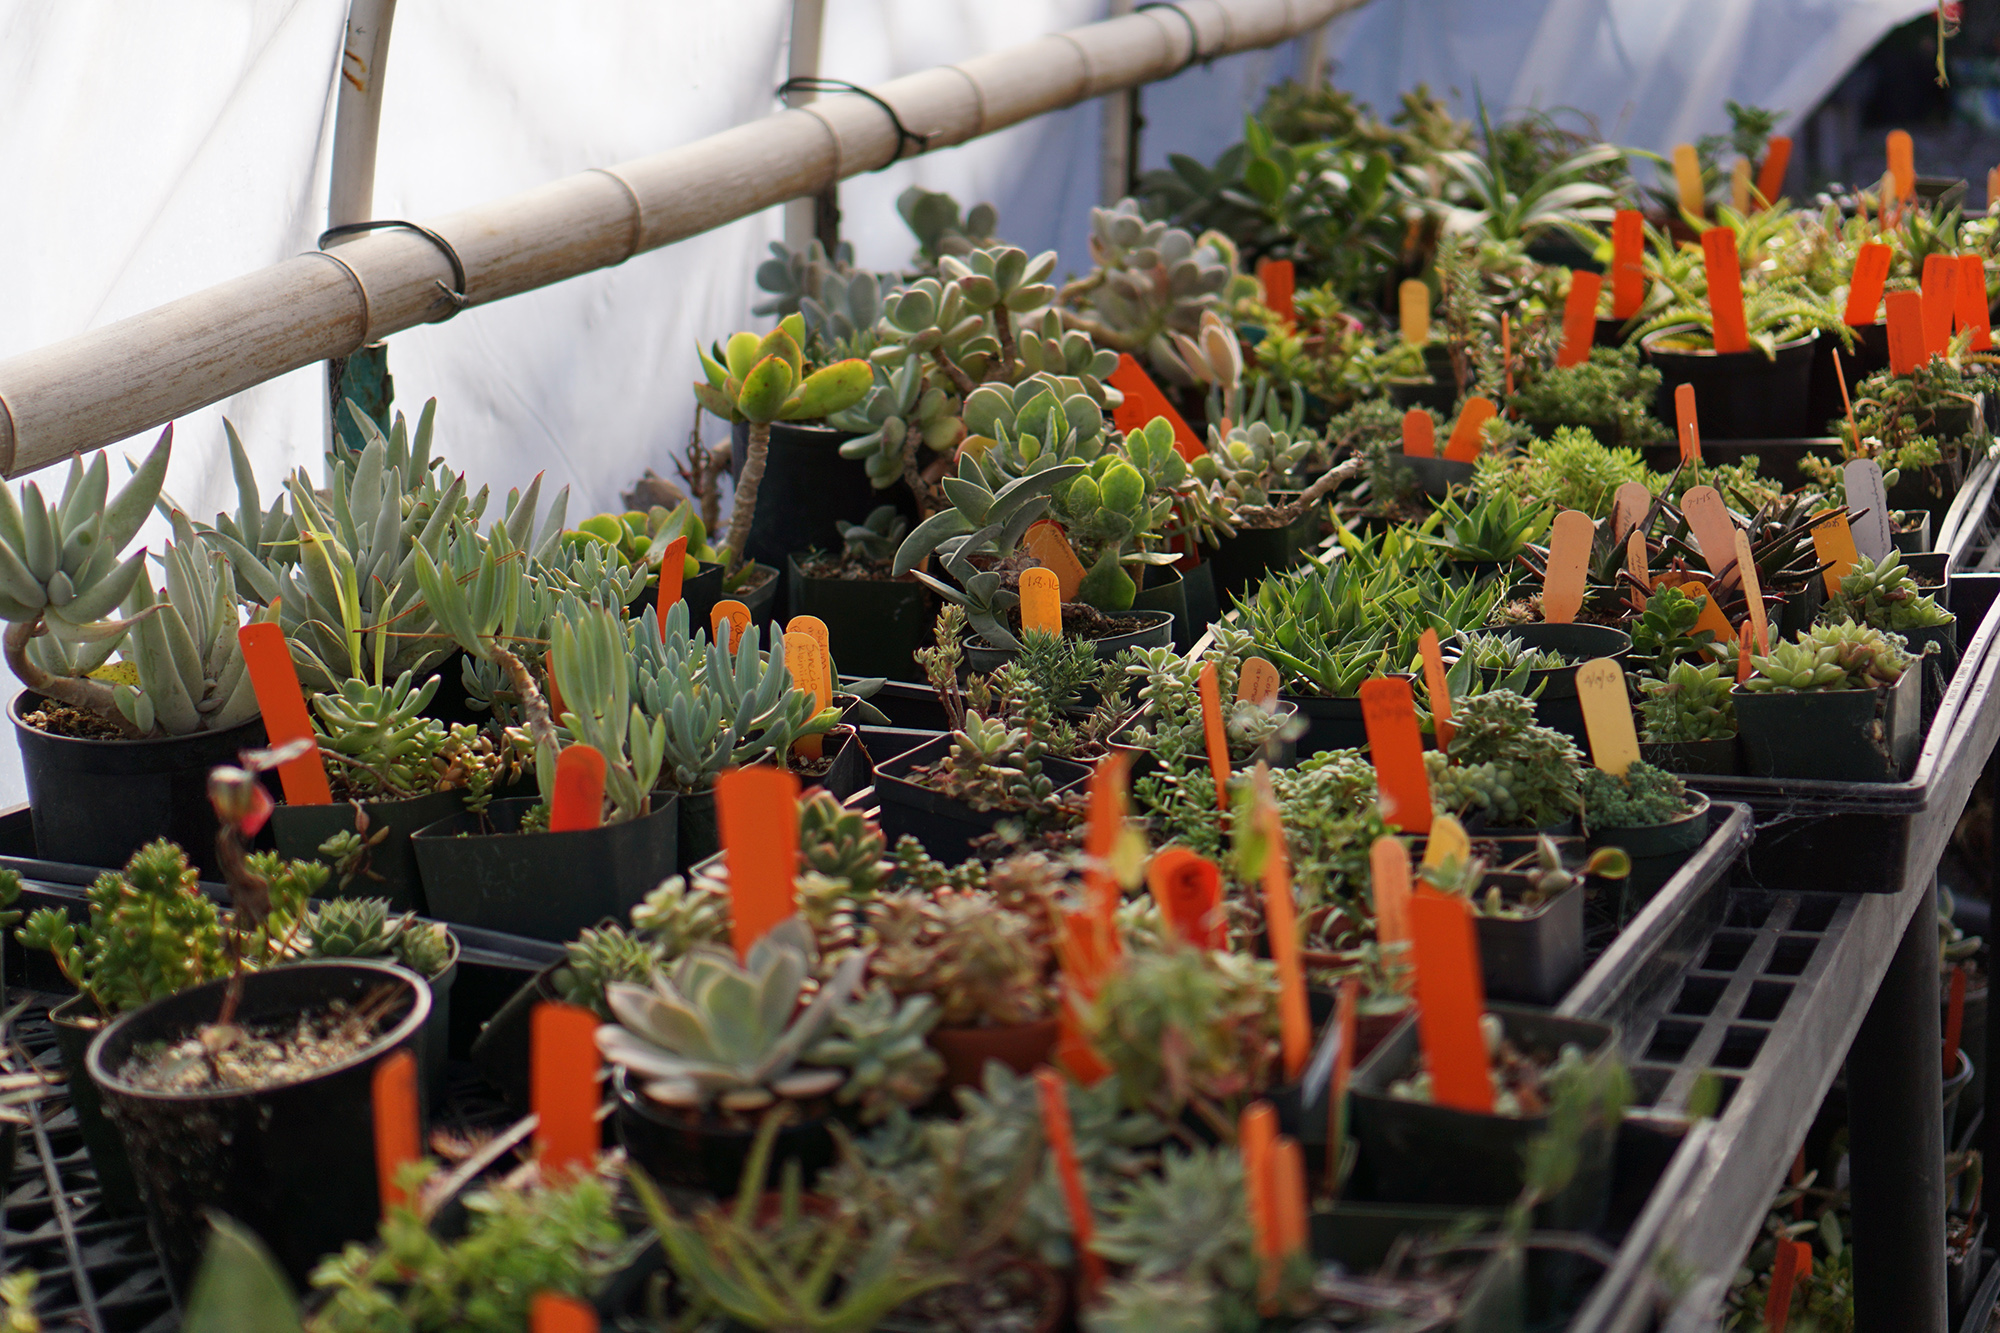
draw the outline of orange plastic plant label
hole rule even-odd
[[[1792,139],[1787,136],[1773,136],[1767,141],[1766,155],[1758,173],[1756,185],[1759,209],[1768,208],[1781,197],[1793,145]]]
[[[1269,1287],[1275,1275],[1275,1266],[1280,1255],[1275,1203],[1271,1189],[1273,1153],[1278,1136],[1278,1116],[1270,1103],[1260,1100],[1245,1108],[1239,1117],[1238,1145],[1243,1161],[1245,1204],[1255,1249],[1265,1273],[1259,1289]]]
[[[1736,630],[1722,613],[1719,606],[1706,585],[1697,580],[1687,580],[1678,585],[1681,593],[1700,602],[1700,609],[1695,627],[1697,631],[1705,629],[1714,634],[1717,642],[1733,642],[1736,638]]]
[[[1281,1259],[1303,1252],[1308,1242],[1309,1214],[1304,1155],[1300,1144],[1292,1137],[1280,1135],[1274,1144],[1271,1157],[1270,1186],[1277,1237],[1276,1249]]]
[[[1583,604],[1595,527],[1588,514],[1575,510],[1564,510],[1557,514],[1552,525],[1542,598],[1543,617],[1546,623],[1573,623]]]
[[[1437,744],[1440,749],[1448,747],[1455,731],[1452,719],[1452,703],[1446,669],[1441,656],[1441,646],[1434,628],[1427,628],[1419,638],[1419,649]]]
[[[531,1308],[530,1333],[598,1333],[599,1322],[594,1308],[579,1300],[550,1291],[536,1293]]]
[[[1955,324],[1958,331],[1970,331],[1969,350],[1977,352],[1992,350],[1989,302],[1984,258],[1976,252],[1957,256],[1959,271],[1954,285]]]
[[[386,1218],[393,1208],[409,1206],[410,1200],[397,1181],[402,1169],[420,1157],[420,1130],[415,1058],[408,1049],[393,1052],[376,1066],[372,1076],[372,1107],[378,1191],[382,1215]]]
[[[243,626],[238,631],[239,643],[265,725],[268,746],[275,747],[301,739],[311,746],[304,754],[277,766],[287,805],[326,805],[333,801],[303,692],[282,629],[276,623],[262,622]]]
[[[1294,297],[1295,285],[1295,268],[1292,260],[1268,258],[1260,261],[1257,267],[1257,277],[1262,288],[1263,304],[1288,325],[1295,323]]]
[[[718,827],[728,869],[732,914],[732,942],[741,957],[775,924],[793,913],[795,900],[798,778],[787,771],[767,766],[752,766],[725,771],[715,782]]]
[[[1295,1081],[1303,1070],[1310,1051],[1311,1030],[1288,857],[1281,819],[1270,789],[1267,770],[1259,764],[1258,812],[1267,844],[1262,875],[1266,924],[1270,953],[1278,974],[1281,1053],[1287,1081]]]
[[[1222,820],[1226,826],[1230,803],[1229,789],[1230,765],[1225,721],[1222,712],[1216,664],[1212,660],[1203,663],[1198,676],[1198,690],[1201,703],[1205,745]]]
[[[1414,894],[1410,905],[1419,1039],[1432,1080],[1433,1100],[1436,1104],[1474,1113],[1492,1113],[1493,1092],[1486,1047],[1479,1022],[1484,1010],[1483,981],[1470,906],[1463,898],[1426,889]]]
[[[1226,946],[1226,929],[1220,913],[1221,893],[1220,870],[1215,864],[1183,846],[1169,844],[1153,856],[1147,866],[1147,886],[1169,928],[1176,937],[1200,949],[1218,949]]]
[[[1826,593],[1830,596],[1839,591],[1841,582],[1860,560],[1848,520],[1842,512],[1823,511],[1824,517],[1816,518],[1812,532],[1817,561],[1822,567]]]
[[[1922,322],[1922,297],[1918,291],[1899,290],[1890,292],[1883,298],[1887,316],[1890,368],[1895,375],[1912,374],[1926,359]]]
[[[1947,1081],[1956,1075],[1962,1040],[1966,990],[1966,976],[1963,964],[1954,964],[1950,974],[1943,1034],[1943,1075]]]
[[[1892,260],[1892,251],[1889,245],[1877,241],[1862,246],[1856,257],[1843,318],[1846,324],[1854,326],[1870,325],[1876,322],[1876,313],[1882,302],[1884,288]]]
[[[827,706],[831,699],[831,685],[826,676],[824,648],[812,634],[789,630],[783,636],[785,662],[795,688],[814,697],[816,713]],[[800,737],[793,744],[793,752],[808,758],[819,758],[822,753],[822,735]]]
[[[1430,332],[1431,296],[1429,287],[1420,279],[1411,278],[1402,281],[1398,287],[1400,337],[1405,344],[1420,345],[1428,341]]]
[[[1437,452],[1435,442],[1435,425],[1429,413],[1421,408],[1413,407],[1405,413],[1402,424],[1402,451],[1406,456],[1421,457],[1435,457]]]
[[[1948,351],[1956,306],[1955,288],[1958,266],[1955,256],[1936,253],[1926,257],[1923,265],[1920,298],[1920,314],[1925,357],[1945,355]]]
[[[1371,848],[1371,894],[1378,940],[1383,945],[1400,942],[1407,943],[1411,938],[1409,911],[1412,889],[1408,850],[1399,838],[1385,835],[1376,839]]]
[[[1556,361],[1557,367],[1572,367],[1587,361],[1594,341],[1597,306],[1602,286],[1602,275],[1588,270],[1573,270],[1564,308],[1562,342]]]
[[[1764,1308],[1764,1327],[1767,1333],[1784,1333],[1788,1326],[1794,1289],[1799,1275],[1799,1248],[1802,1244],[1780,1236],[1773,1257],[1773,1267]],[[1810,1246],[1804,1246],[1809,1255]]]
[[[1062,631],[1062,595],[1059,576],[1054,570],[1038,566],[1021,571],[1019,582],[1021,624],[1024,632],[1042,632],[1060,635]]]
[[[1594,764],[1599,770],[1623,778],[1631,763],[1640,758],[1638,739],[1624,671],[1614,659],[1600,658],[1586,662],[1578,668],[1575,679]]]
[[[1746,352],[1750,347],[1743,301],[1736,233],[1733,229],[1718,227],[1703,232],[1702,243],[1706,269],[1714,351],[1720,354]]]
[[[687,537],[683,535],[673,539],[665,549],[658,571],[656,613],[660,635],[664,641],[667,614],[671,607],[682,598]]]
[[[1690,383],[1682,383],[1676,387],[1674,399],[1681,464],[1685,466],[1699,465],[1702,460],[1697,404],[1694,386]]]
[[[820,646],[827,663],[831,663],[830,631],[825,622],[817,617],[809,615],[796,615],[785,626],[785,633],[804,633],[813,637]],[[828,681],[831,686],[831,677],[829,672]]]
[[[746,604],[733,599],[724,599],[716,603],[711,611],[711,631],[715,642],[726,651],[733,653],[750,629],[751,614]],[[724,624],[729,627],[725,633]]]
[[[602,1098],[598,1082],[600,1059],[594,1036],[599,1020],[593,1011],[568,1004],[546,1002],[535,1005],[531,1020],[531,1098],[536,1117],[535,1144],[543,1181],[552,1182],[562,1173],[588,1171],[602,1139],[595,1116]]]
[[[1769,654],[1768,622],[1759,576],[1747,533],[1738,528],[1735,534],[1735,553],[1740,582],[1746,601],[1752,640],[1758,654]]]
[[[1247,701],[1269,710],[1274,708],[1279,700],[1281,681],[1280,673],[1272,663],[1260,657],[1250,657],[1243,661],[1238,670],[1236,698],[1240,701]]]
[[[1080,1258],[1078,1273],[1079,1299],[1086,1304],[1093,1299],[1104,1278],[1104,1260],[1093,1250],[1094,1221],[1079,1165],[1065,1087],[1057,1071],[1045,1067],[1036,1071],[1037,1093],[1045,1140],[1049,1147],[1071,1219],[1074,1251]]]
[[[1118,366],[1108,378],[1108,383],[1123,394],[1123,403],[1113,409],[1113,424],[1122,432],[1129,434],[1144,427],[1157,417],[1165,417],[1173,428],[1176,449],[1186,461],[1192,462],[1206,454],[1204,445],[1136,359],[1129,353],[1121,353]]]
[[[1899,129],[1888,132],[1886,143],[1888,172],[1892,182],[1894,196],[1899,200],[1908,200],[1913,196],[1915,188],[1914,145],[1909,132]]]
[[[1683,143],[1674,147],[1671,157],[1677,190],[1677,199],[1682,212],[1698,219],[1704,217],[1706,212],[1706,194],[1697,150],[1693,144]]]
[[[1643,482],[1628,482],[1620,485],[1614,493],[1612,520],[1612,535],[1616,541],[1623,542],[1627,535],[1645,521],[1653,503],[1653,494]]]
[[[1635,209],[1620,209],[1614,215],[1612,231],[1613,251],[1612,274],[1612,315],[1616,320],[1628,320],[1637,314],[1644,302],[1646,291],[1646,280],[1643,267],[1644,226],[1642,213]]]
[[[1052,519],[1041,519],[1029,527],[1024,541],[1031,555],[1044,567],[1053,571],[1057,575],[1061,602],[1074,602],[1086,571],[1076,554],[1061,524]]]
[[[1703,485],[1690,488],[1683,497],[1681,506],[1692,536],[1711,572],[1720,576],[1733,562],[1735,557],[1734,536],[1737,529],[1720,494],[1714,487]]]
[[[1392,676],[1363,681],[1359,695],[1385,822],[1408,833],[1427,833],[1432,814],[1427,772],[1423,763],[1421,734],[1417,725],[1410,681]]]
[[[593,829],[601,826],[606,763],[602,754],[589,744],[575,743],[563,749],[558,757],[551,800],[548,830],[553,833]]]
[[[1120,886],[1108,867],[1124,823],[1126,811],[1126,777],[1130,757],[1116,750],[1099,760],[1090,778],[1088,820],[1085,849],[1087,858],[1085,880],[1093,917],[1104,934],[1106,947],[1115,958],[1120,946],[1115,928],[1115,911],[1121,896]]]
[[[1738,664],[1736,681],[1739,685],[1747,683],[1750,679],[1754,669],[1751,646],[1748,632],[1750,622],[1746,619],[1742,624],[1741,630],[1736,639]]]
[[[1483,444],[1483,428],[1496,414],[1497,409],[1491,401],[1483,397],[1473,396],[1465,400],[1444,450],[1444,457],[1453,461],[1472,462],[1477,460]]]

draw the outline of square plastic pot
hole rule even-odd
[[[975,810],[969,805],[912,780],[909,775],[950,755],[952,738],[946,734],[875,766],[874,793],[880,808],[879,823],[891,846],[904,834],[915,836],[933,858],[947,865],[956,865],[972,855],[970,841],[991,831],[1002,819],[1019,816],[1016,812]],[[1090,770],[1083,765],[1055,758],[1042,759],[1042,770],[1059,792],[1086,780]]]
[[[850,675],[908,679],[922,674],[913,657],[914,650],[930,646],[935,616],[932,595],[920,582],[816,577],[803,573],[796,554],[787,557],[788,616],[813,615],[827,624],[833,658],[843,672]]]
[[[588,830],[520,834],[520,819],[538,803],[532,797],[492,802],[484,816],[463,811],[420,830],[412,839],[435,919],[556,943],[566,941],[607,916],[622,921],[642,898],[675,870],[679,817],[678,802],[656,791],[651,813],[638,819]]]
[[[1817,691],[1796,693],[1749,691],[1740,686],[1732,690],[1746,771],[1752,776],[1868,783],[1896,782],[1912,767],[1921,735],[1921,671],[1906,670],[1895,686],[1870,690]]]
[[[1553,1006],[1583,969],[1585,892],[1579,883],[1520,918],[1475,915],[1475,925],[1486,995],[1491,999]],[[1500,884],[1504,896],[1516,896],[1526,886],[1524,877],[1511,873],[1487,874],[1484,885]]]
[[[287,859],[334,864],[318,850],[332,835],[356,830],[357,805],[367,816],[368,837],[386,830],[387,836],[369,852],[368,874],[357,877],[347,893],[331,892],[329,896],[386,898],[395,911],[429,914],[417,861],[409,840],[416,831],[463,811],[463,792],[446,790],[406,799],[357,802],[342,801],[316,806],[279,805],[272,811],[271,824],[279,854]],[[329,890],[337,889],[337,880],[329,880]]]

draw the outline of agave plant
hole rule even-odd
[[[688,951],[669,973],[657,974],[649,987],[615,981],[606,987],[606,1000],[618,1022],[598,1028],[596,1039],[603,1056],[641,1082],[646,1096],[664,1105],[697,1112],[715,1106],[730,1112],[754,1112],[773,1105],[778,1098],[809,1099],[831,1095],[847,1078],[839,1069],[801,1067],[799,1062],[859,986],[871,955],[864,949],[847,955],[802,1011],[799,1006],[818,956],[811,933],[799,917],[790,917],[774,926],[739,963],[731,952],[702,945]]]

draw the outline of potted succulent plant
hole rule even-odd
[[[1308,486],[1304,473],[1317,462],[1316,472],[1324,473],[1325,442],[1310,433],[1275,428],[1266,421],[1253,419],[1224,432],[1211,424],[1205,453],[1192,463],[1193,478],[1207,488],[1219,517],[1211,561],[1217,597],[1226,601],[1258,583],[1270,572],[1291,569],[1320,536],[1320,521],[1315,504],[1303,498]]]
[[[1828,598],[1820,617],[1828,622],[1851,621],[1900,636],[1910,653],[1938,657],[1945,680],[1955,671],[1957,660],[1956,618],[1920,587],[1900,552],[1892,550],[1878,562],[1863,556],[1841,581],[1840,588]]]
[[[1470,831],[1572,833],[1582,809],[1583,756],[1569,736],[1536,722],[1536,703],[1502,688],[1455,701],[1453,714],[1454,734],[1446,748],[1424,753],[1434,802],[1437,808],[1468,822]]]
[[[1520,692],[1535,700],[1539,721],[1581,742],[1588,742],[1576,681],[1577,668],[1585,661],[1601,658],[1623,661],[1633,641],[1624,631],[1605,625],[1530,623],[1498,626],[1489,630],[1464,633],[1443,645],[1443,651],[1459,661],[1470,658],[1478,688],[1491,689],[1503,679],[1526,673]]]
[[[908,680],[917,676],[913,654],[929,642],[932,596],[913,573],[897,576],[892,572],[895,551],[907,532],[907,522],[892,505],[879,505],[860,523],[837,522],[842,547],[837,551],[795,551],[788,555],[788,604],[790,616],[813,615],[826,624],[837,661],[861,676]]]
[[[1720,663],[1680,660],[1669,667],[1664,677],[1649,675],[1638,679],[1641,756],[1651,765],[1675,774],[1732,775],[1741,772],[1732,678]]]
[[[1593,766],[1583,774],[1584,824],[1591,846],[1621,848],[1633,861],[1633,870],[1627,885],[1649,890],[1665,882],[1706,839],[1709,826],[1709,798],[1699,792],[1690,792],[1677,776],[1642,760],[1632,761],[1624,774],[1615,776]]]
[[[1437,532],[1421,531],[1424,540],[1436,547],[1455,569],[1481,578],[1498,577],[1502,583],[1510,583],[1509,568],[1533,545],[1545,538],[1553,518],[1553,506],[1523,500],[1510,491],[1496,487],[1475,497],[1467,494],[1465,505],[1456,494],[1441,499],[1436,511]]]
[[[1914,760],[1919,734],[1920,694],[1899,636],[1846,621],[1815,627],[1795,642],[1774,644],[1770,656],[1753,656],[1753,676],[1733,690],[1745,766],[1755,776],[1862,782],[1896,782]]]
[[[960,728],[876,766],[875,785],[883,829],[890,837],[914,836],[936,857],[954,863],[972,854],[971,841],[991,832],[1003,819],[1017,821],[1029,829],[1076,822],[1080,816],[1078,788],[1089,775],[1084,765],[1048,756],[1041,740],[1026,728],[968,711]]]

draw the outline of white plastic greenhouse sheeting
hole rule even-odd
[[[306,250],[324,224],[331,120],[346,0],[177,0],[172,6],[135,6],[123,0],[0,0],[0,357],[32,349]],[[554,9],[524,0],[431,0],[399,7],[388,62],[374,214],[417,219],[688,141],[770,112],[786,65],[787,0],[697,6],[684,0],[602,0]],[[572,489],[572,514],[603,508],[647,465],[668,474],[693,420],[692,345],[744,324],[756,298],[751,272],[782,224],[773,212],[566,283],[396,336],[389,359],[405,407],[440,398],[439,444],[456,466],[502,490],[541,470]],[[1725,95],[1805,109],[1878,34],[1926,0],[1508,0],[1377,0],[1336,32],[1343,79],[1385,110],[1407,83],[1508,90],[1507,102],[1582,106],[1631,141],[1653,145],[1714,127]],[[1088,208],[1099,200],[1099,108],[1086,105],[844,185],[845,230],[864,265],[897,267],[911,247],[893,200],[911,182],[999,205],[1003,233],[1029,249],[1059,248],[1069,268],[1085,266]],[[1104,17],[1108,0],[828,0],[822,75],[872,83]],[[267,497],[289,467],[316,467],[323,425],[322,372],[310,368],[181,420],[169,491],[199,515],[233,503],[220,419],[226,412],[250,443]],[[1193,69],[1144,93],[1144,166],[1174,151],[1209,159],[1233,141],[1265,85],[1296,70],[1298,43]],[[1675,31],[1707,64],[1683,73],[1665,56],[1647,56],[1638,72],[1622,52],[1653,52]],[[0,803],[24,798],[12,736],[0,748]]]

